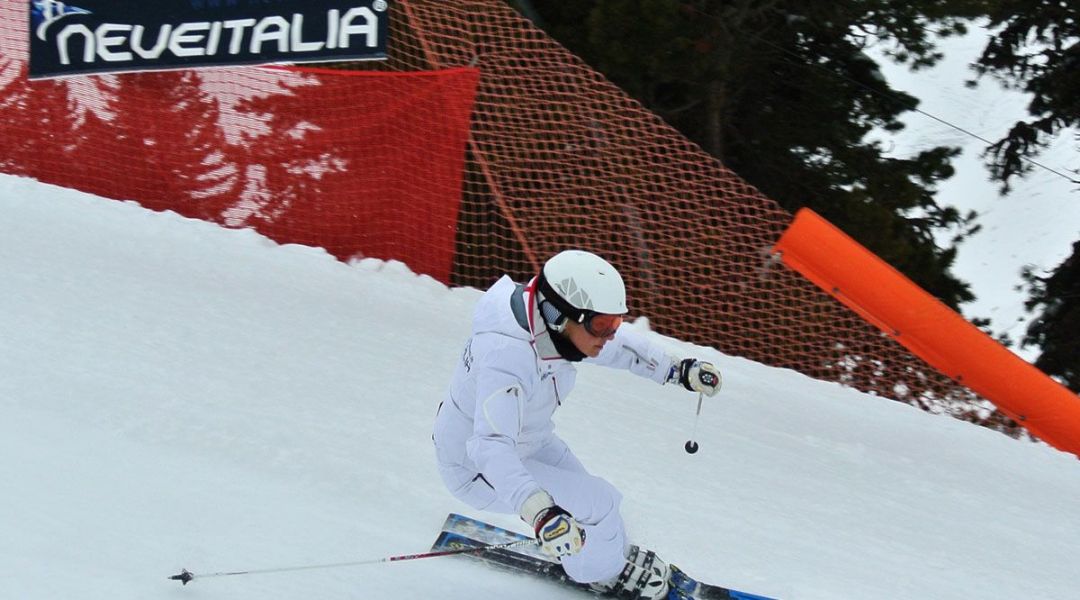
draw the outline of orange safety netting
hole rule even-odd
[[[394,236],[396,243],[363,255],[398,258],[451,284],[486,287],[505,271],[520,280],[532,276],[547,257],[568,246],[598,251],[617,266],[627,282],[632,314],[648,316],[655,330],[729,353],[800,372],[1020,435],[1020,429],[986,401],[942,375],[775,259],[770,251],[792,216],[675,131],[499,0],[400,0],[392,3],[388,62],[332,66],[362,71],[399,72],[476,68],[480,74],[465,153],[450,277],[408,260],[408,248],[428,244],[429,230],[409,229]],[[250,225],[251,202],[280,203],[279,191],[328,216],[297,236],[323,247],[347,233],[329,215],[361,213],[380,198],[348,191],[350,184],[363,191],[369,178],[384,178],[383,190],[400,186],[410,193],[427,183],[428,173],[412,164],[365,166],[380,149],[360,146],[342,162],[311,147],[305,162],[288,169],[271,162],[289,156],[282,144],[245,163],[247,170],[275,172],[274,186],[251,192],[261,179],[232,188],[225,179],[204,198],[192,195],[193,206],[209,206],[231,226]],[[342,128],[358,115],[366,93],[279,98],[296,71],[245,68],[202,72],[201,91],[244,96],[233,105],[219,104],[218,111],[239,111],[238,120],[259,131],[270,114],[247,105],[278,99],[289,106],[272,117],[286,120],[298,136],[304,127],[289,111],[339,115]],[[12,93],[27,85],[19,71],[25,59],[25,3],[0,0],[0,111],[10,110]],[[55,139],[55,146],[94,155],[94,173],[85,173],[87,190],[131,168],[131,156],[104,149],[73,149],[77,140]],[[53,94],[78,107],[102,102],[94,80],[115,81],[116,77],[90,78],[58,83],[33,83],[31,95]],[[179,162],[212,181],[235,160],[229,153],[244,136],[212,126],[204,135],[223,148],[219,163]],[[0,124],[0,171],[19,172],[23,130]],[[315,194],[289,177],[306,171],[340,175],[342,194]],[[386,152],[421,152],[428,140],[390,132],[395,147]],[[158,157],[191,151],[192,138],[180,138],[146,150]],[[161,187],[135,189],[128,196],[155,208]],[[256,211],[265,224],[282,227],[271,205]],[[430,106],[423,115],[438,123],[457,118]],[[196,115],[191,127],[215,118],[215,114]],[[125,111],[136,111],[143,100],[125,103]]]

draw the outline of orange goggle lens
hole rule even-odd
[[[593,313],[587,316],[583,324],[587,332],[596,337],[605,338],[614,334],[623,321],[622,315],[613,315]]]

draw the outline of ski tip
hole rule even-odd
[[[194,574],[185,569],[182,569],[181,573],[170,577],[167,579],[172,580],[179,581],[185,586],[194,579]]]

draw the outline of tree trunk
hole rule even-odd
[[[716,158],[722,158],[724,150],[723,117],[725,111],[726,93],[726,87],[723,81],[719,79],[714,79],[709,84],[707,99],[706,130],[705,134],[706,146],[706,151]]]

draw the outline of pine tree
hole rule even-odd
[[[246,174],[249,195],[257,197],[243,216],[246,224],[255,225],[287,221],[290,213],[315,211],[341,188],[348,189],[348,181],[342,181],[346,174],[347,163],[336,146],[334,128],[323,108],[325,104],[320,97],[325,94],[320,75],[308,75],[302,83],[286,84],[288,93],[250,98],[237,104],[236,111],[252,115],[267,127],[267,133],[246,136],[242,143],[241,171]]]
[[[864,49],[882,39],[892,40],[895,59],[920,66],[936,61],[929,24],[939,31],[962,31],[960,18],[977,12],[977,1],[891,3],[884,0],[821,3],[780,0],[765,3],[746,0],[595,0],[570,3],[553,0],[530,0],[524,13],[534,15],[553,36],[733,170],[791,211],[809,205],[950,306],[974,299],[968,285],[950,273],[957,245],[970,231],[974,216],[935,203],[935,185],[954,174],[949,160],[959,152],[953,148],[930,148],[908,158],[888,157],[887,148],[869,137],[874,129],[897,130],[903,127],[898,117],[918,104],[916,99],[890,88]],[[953,236],[948,246],[937,245],[942,232]]]
[[[7,173],[30,176],[50,183],[71,184],[64,178],[72,169],[77,113],[74,101],[70,96],[66,85],[56,80],[28,82],[25,63],[8,59],[0,67],[0,82],[7,80],[6,84],[0,83],[0,170]]]
[[[1031,296],[1025,307],[1030,311],[1041,308],[1040,315],[1030,323],[1022,345],[1041,347],[1041,353],[1034,364],[1048,374],[1058,376],[1070,390],[1080,393],[1080,315],[1080,241],[1074,243],[1072,255],[1063,262],[1047,277],[1037,277],[1029,271],[1024,275],[1031,286]]]
[[[1024,159],[1037,155],[1060,132],[1068,128],[1080,126],[1080,3],[1055,0],[990,0],[988,30],[998,32],[992,36],[976,65],[978,73],[992,75],[1007,86],[1030,94],[1031,100],[1028,106],[1029,119],[1016,122],[1007,135],[989,149],[991,172],[1007,189],[1010,179],[1030,172],[1032,165]]]
[[[1026,159],[1038,154],[1056,136],[1068,128],[1080,126],[1080,3],[1054,0],[994,0],[989,3],[989,29],[997,32],[989,41],[976,66],[980,73],[994,76],[1007,85],[1030,94],[1029,118],[1015,123],[1007,135],[988,150],[992,174],[1007,188],[1012,178],[1025,176],[1033,168]],[[1080,241],[1073,245],[1072,254],[1047,277],[1039,278],[1029,271],[1025,276],[1032,292],[1026,305],[1028,311],[1039,311],[1039,316],[1030,324],[1022,345],[1041,347],[1041,353],[1035,364],[1047,373],[1061,377],[1072,390],[1080,392]],[[1073,180],[1080,188],[1080,173]]]
[[[29,92],[25,76],[25,68],[19,73],[19,64],[8,58],[0,68],[0,75],[7,79],[7,83],[0,87],[0,168],[3,172],[20,175],[28,175],[30,167],[26,159],[33,155],[33,139],[27,135],[33,129],[29,129],[31,117],[29,107]]]
[[[202,91],[200,77],[196,71],[182,70],[117,76],[117,86],[111,93],[106,109],[113,117],[108,126],[115,143],[128,158],[124,169],[116,175],[125,181],[129,189],[138,191],[136,199],[151,209],[176,211],[187,216],[220,221],[222,213],[237,201],[241,182],[236,169],[227,159],[225,134],[219,124],[219,108],[216,100]]]

